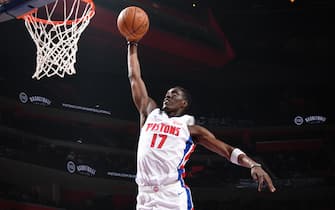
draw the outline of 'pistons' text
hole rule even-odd
[[[146,131],[158,131],[162,133],[169,134],[177,136],[179,136],[180,128],[181,127],[172,126],[167,124],[161,123],[148,123],[146,129]]]

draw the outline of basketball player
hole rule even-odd
[[[161,109],[156,103],[148,94],[145,84],[141,77],[141,71],[138,56],[138,44],[135,42],[128,42],[128,52],[127,56],[128,66],[128,75],[131,87],[133,101],[140,115],[140,124],[141,130],[138,144],[137,159],[137,169],[136,182],[138,186],[137,204],[135,209],[140,210],[191,210],[193,207],[190,190],[185,184],[183,180],[183,176],[185,172],[184,167],[194,149],[195,145],[201,145],[214,152],[228,159],[233,163],[250,169],[252,178],[258,182],[258,191],[261,191],[265,184],[272,193],[276,190],[269,175],[262,169],[261,165],[250,158],[244,152],[239,149],[229,145],[218,139],[208,130],[202,126],[196,125],[193,117],[184,113],[189,105],[190,98],[186,90],[181,87],[174,87],[168,90],[163,101]]]

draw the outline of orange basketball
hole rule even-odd
[[[148,16],[144,10],[138,7],[134,6],[130,6],[123,9],[119,14],[117,20],[117,25],[118,29],[122,36],[123,36],[129,41],[139,41],[147,32],[149,28],[149,20]]]

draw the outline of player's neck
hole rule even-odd
[[[170,111],[162,109],[161,108],[161,112],[163,112],[167,115],[169,116],[167,117],[178,117],[183,115],[183,112],[179,110],[175,111]]]

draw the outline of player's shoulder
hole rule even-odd
[[[160,109],[156,107],[157,108],[153,108],[150,112],[149,110],[149,115],[157,114],[161,114],[162,110],[161,112],[161,109]]]
[[[182,120],[187,126],[189,126],[195,125],[195,120],[194,116],[186,114],[183,115],[179,117],[181,121]]]

